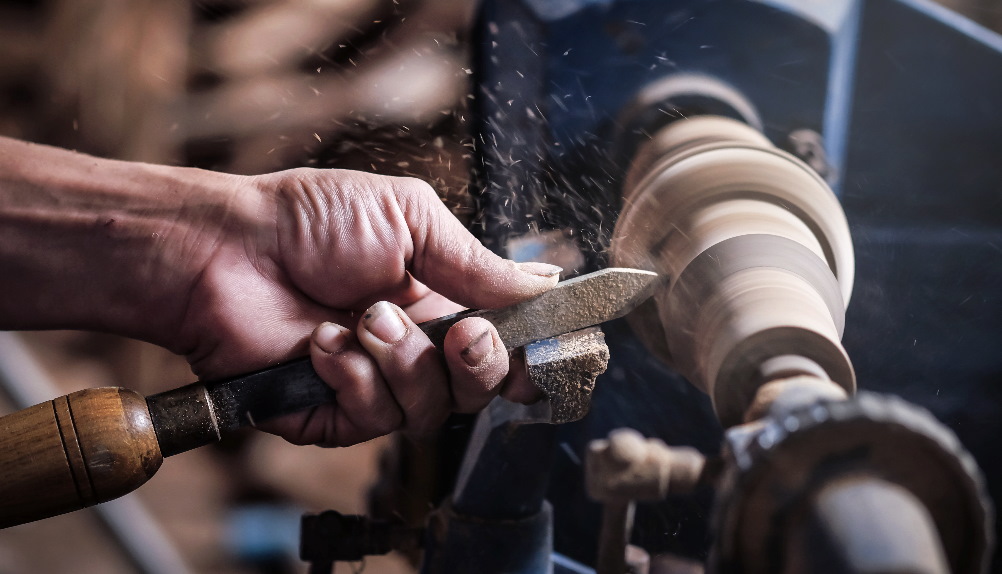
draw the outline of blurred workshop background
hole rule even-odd
[[[103,156],[251,174],[302,166],[356,169],[421,178],[431,182],[458,217],[472,223],[476,213],[466,189],[471,148],[464,126],[469,77],[467,30],[475,6],[473,0],[102,0],[1,0],[0,5],[0,135],[65,147]],[[147,561],[167,572],[245,573],[306,571],[294,556],[296,534],[283,526],[294,524],[300,510],[336,509],[348,513],[365,513],[367,493],[376,478],[381,453],[393,444],[388,438],[345,449],[294,447],[263,433],[245,433],[218,448],[200,449],[172,458],[150,482],[102,519],[93,509],[0,531],[0,574],[72,572],[76,574],[152,571]],[[185,362],[161,349],[139,342],[89,332],[23,333],[23,339],[56,388],[52,396],[92,386],[126,386],[148,394],[194,380]],[[995,30],[1002,30],[1002,7],[997,0],[942,0],[944,4]],[[413,572],[405,557],[370,558],[364,566],[366,574]],[[15,410],[9,397],[0,391],[0,413]]]

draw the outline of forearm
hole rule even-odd
[[[235,177],[198,170],[108,160],[0,137],[0,329],[80,328],[107,331],[156,341],[158,332],[171,333],[184,311],[184,294],[226,230],[236,190]]]

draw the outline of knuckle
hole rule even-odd
[[[428,224],[435,219],[432,215],[435,204],[440,202],[437,192],[427,183],[417,178],[403,177],[389,178],[389,190],[393,193],[393,198],[403,213],[409,213],[411,217],[420,219],[423,224]]]
[[[438,196],[433,187],[425,181],[414,177],[397,177],[393,179],[393,186],[398,195],[408,198],[417,198],[425,200],[433,198],[437,200]]]

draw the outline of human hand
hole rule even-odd
[[[471,318],[458,322],[449,332],[440,353],[415,324],[468,307],[487,308],[504,306],[538,295],[557,283],[559,268],[543,264],[514,264],[487,251],[446,209],[432,189],[421,181],[345,171],[300,169],[246,179],[234,196],[246,217],[220,237],[190,291],[185,320],[177,334],[195,371],[203,378],[214,378],[269,365],[308,352],[319,375],[337,391],[337,404],[322,405],[261,426],[298,444],[350,445],[401,428],[421,435],[439,427],[451,411],[475,412],[500,392],[510,399],[528,401],[538,396],[520,364],[510,370],[508,353],[493,326],[485,319]]]
[[[296,443],[351,444],[400,428],[420,433],[436,428],[451,410],[476,411],[499,392],[511,400],[528,401],[539,395],[520,368],[509,371],[508,355],[493,327],[483,319],[465,319],[452,327],[439,354],[414,324],[461,308],[505,306],[541,293],[557,283],[559,268],[542,264],[516,264],[491,254],[468,233],[423,182],[346,171],[299,169],[250,178],[200,170],[109,160],[0,137],[0,293],[0,329],[74,328],[105,331],[150,341],[185,355],[200,378],[218,378],[264,367],[309,353],[319,374],[337,390],[337,405],[326,405],[273,422],[266,427]]]

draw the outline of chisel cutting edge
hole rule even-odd
[[[158,470],[163,458],[217,441],[229,431],[336,400],[333,390],[317,375],[307,357],[223,380],[194,383],[145,398],[125,388],[86,389],[0,418],[0,528],[23,523],[82,508],[126,494],[146,482]],[[512,306],[493,310],[469,310],[429,321],[418,325],[439,348],[450,326],[467,317],[482,317],[492,322],[508,350],[622,317],[650,296],[660,282],[656,273],[632,269],[610,268],[565,281],[540,296]]]

